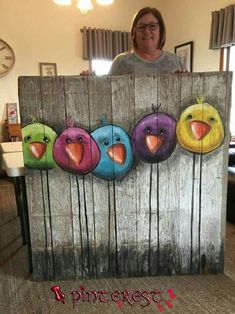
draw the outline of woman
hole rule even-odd
[[[172,53],[163,51],[163,47],[165,43],[166,30],[163,19],[159,11],[155,8],[145,7],[136,14],[133,20],[131,31],[131,35],[133,43],[133,51],[123,53],[116,56],[112,64],[109,74],[113,75],[132,74],[142,74],[151,75],[159,73],[163,73],[186,72],[182,65],[178,56]]]

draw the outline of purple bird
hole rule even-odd
[[[131,137],[133,152],[136,158],[141,160],[147,163],[156,163],[161,162],[165,160],[171,155],[175,148],[176,144],[176,120],[171,116],[163,112],[157,112],[146,116],[139,121],[133,129]]]

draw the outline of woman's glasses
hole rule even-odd
[[[146,27],[150,30],[148,31],[154,31],[159,29],[159,23],[152,23],[148,24],[141,24],[136,27],[137,31],[140,32],[144,32]]]

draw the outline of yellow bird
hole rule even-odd
[[[221,145],[224,138],[224,129],[222,121],[219,113],[215,107],[207,103],[203,103],[203,98],[198,99],[198,104],[194,104],[185,109],[181,114],[176,127],[176,132],[178,141],[181,146],[185,149],[195,153],[206,153],[210,152],[214,150]]]

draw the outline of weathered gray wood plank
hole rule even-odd
[[[90,179],[91,179],[90,183],[92,187],[91,193],[93,202],[92,207],[92,212],[89,216],[93,218],[93,245],[95,252],[95,256],[93,260],[95,264],[96,277],[108,277],[111,273],[115,276],[117,267],[116,263],[115,234],[113,230],[115,230],[113,216],[113,200],[111,200],[111,196],[113,187],[108,183],[91,175]],[[89,124],[91,131],[97,127],[101,127],[101,120],[104,115],[108,118],[108,123],[112,123],[112,109],[111,86],[110,77],[105,76],[100,78],[96,77],[92,77],[88,82],[89,90]]]
[[[92,215],[88,215],[88,210],[92,208],[92,198],[91,203],[86,200],[89,200],[90,188],[91,179],[81,175],[70,174],[70,188],[72,207],[73,234],[75,249],[74,253],[75,259],[75,272],[77,277],[83,277],[90,276],[91,268],[91,246],[90,239],[92,236],[92,230],[88,229],[89,224],[93,223]],[[69,77],[65,79],[65,89],[66,111],[66,115],[69,120],[70,118],[75,127],[81,127],[89,131],[90,118],[89,115],[89,101],[87,84],[87,80],[81,77]],[[86,191],[86,180],[89,180],[88,191]]]
[[[125,277],[129,274],[135,275],[137,268],[137,251],[136,228],[136,199],[135,183],[136,177],[135,172],[131,169],[130,171],[123,180],[116,180],[114,184],[115,188],[115,211],[114,215],[115,215],[117,238],[117,251],[118,277]],[[126,129],[129,134],[134,125],[134,79],[130,76],[126,76],[121,80],[115,77],[112,78],[111,86],[112,88],[112,118],[113,124],[118,125]]]
[[[201,189],[202,193],[201,202],[201,237],[200,241],[201,265],[201,273],[215,273],[223,271],[223,246],[224,236],[222,236],[222,232],[225,222],[225,214],[223,210],[223,216],[221,210],[224,201],[223,196],[226,192],[227,182],[224,180],[223,175],[227,169],[227,163],[223,162],[224,157],[228,150],[229,127],[228,118],[228,108],[226,108],[226,99],[227,77],[226,75],[222,75],[214,74],[213,76],[205,77],[204,86],[208,100],[207,102],[213,105],[221,112],[227,138],[216,152],[212,152],[209,154],[202,156],[202,170]]]
[[[36,117],[38,119],[42,119],[42,106],[41,89],[40,84],[41,86],[41,78],[39,77],[19,77],[18,81],[19,87],[19,100],[20,104],[24,104],[24,105],[20,107],[21,122],[23,126],[32,122],[32,117]]]
[[[180,192],[179,207],[176,213],[177,241],[177,245],[178,249],[177,253],[180,261],[180,274],[186,274],[190,273],[191,249],[192,233],[191,235],[192,204],[193,196],[192,198],[194,180],[193,175],[193,162],[192,153],[188,152],[183,149],[178,145],[179,153],[178,162],[179,160],[179,180]],[[180,94],[181,98],[180,103],[179,112],[177,120],[179,119],[180,112],[184,110],[186,106],[190,105],[192,100],[191,98],[192,88],[192,77],[189,73],[181,76],[181,89]]]
[[[148,251],[148,275],[158,275],[159,271],[159,220],[158,187],[158,181],[159,177],[158,164],[150,164],[149,183],[149,214],[146,210],[146,219],[148,219],[149,228]],[[158,87],[159,85],[157,76],[149,79],[149,115],[152,109],[151,104],[156,108],[160,106],[159,99],[159,92]],[[161,111],[161,108],[158,109]]]
[[[200,232],[201,226],[201,172],[202,158],[201,154],[192,153],[193,181],[192,206],[191,218],[192,222],[191,223],[191,263],[190,267],[191,267],[190,271],[192,274],[196,274],[200,272],[200,261],[201,263],[200,254],[200,236],[201,230]],[[199,75],[193,75],[192,80],[192,99],[194,99],[196,104],[196,98],[204,95],[204,72]]]
[[[159,203],[159,252],[160,256],[159,263],[159,272],[162,274],[169,275],[177,273],[178,264],[176,252],[177,250],[177,226],[175,223],[177,212],[179,209],[179,198],[180,192],[178,179],[180,174],[179,163],[179,151],[177,147],[169,158],[159,164],[159,183],[158,187]],[[161,105],[161,111],[165,112],[177,118],[179,112],[180,96],[180,80],[179,76],[163,75],[165,76],[159,77],[158,84],[159,84],[158,88],[159,92],[158,101]]]
[[[41,247],[39,248],[44,248],[42,259],[46,261],[46,272],[44,276],[49,278],[53,278],[53,272],[51,254],[48,255],[48,248],[51,248],[52,241],[51,232],[51,225],[46,222],[48,222],[47,218],[50,214],[48,210],[48,203],[47,184],[45,184],[45,172],[25,169],[28,208],[29,214],[29,220],[33,222],[30,225],[30,229],[33,260],[33,268],[37,267],[37,255],[34,248]],[[21,121],[23,126],[32,122],[35,117],[38,122],[43,122],[42,98],[41,89],[41,80],[38,76],[37,78],[28,77],[26,78],[19,78],[19,98],[21,102],[25,104],[20,111],[21,115]],[[42,232],[39,236],[37,233],[37,228],[34,228],[34,220],[39,221],[37,226]],[[37,272],[36,271],[34,275],[35,280],[37,276]],[[26,175],[28,170],[31,175]],[[38,240],[40,244],[39,246]]]
[[[150,191],[151,181],[151,165],[138,161],[136,164],[136,202],[137,230],[137,241],[138,245],[137,264],[137,271],[139,275],[149,275],[149,268],[150,258],[149,253],[150,229],[151,231],[150,222],[150,199],[151,195]],[[144,85],[141,77],[135,77],[135,123],[141,119],[144,115],[152,113],[152,103],[156,104],[157,99],[155,93],[154,88],[156,88],[155,84],[157,84],[157,79],[152,77],[146,77]],[[143,190],[145,191],[143,194]]]
[[[46,171],[47,188],[49,197],[48,205],[51,230],[53,262],[53,269],[55,278],[60,278],[68,276],[70,277],[74,270],[74,259],[72,264],[71,261],[71,252],[63,249],[67,247],[73,248],[74,244],[72,218],[72,213],[70,191],[70,174],[69,174],[58,167],[52,170]],[[52,127],[58,134],[67,126],[67,118],[66,105],[64,77],[50,78],[45,77],[41,79],[42,114],[43,118],[43,122],[47,125]],[[67,221],[67,227],[64,229],[64,221]],[[62,249],[63,251],[61,254],[61,258],[59,260],[59,255]]]

